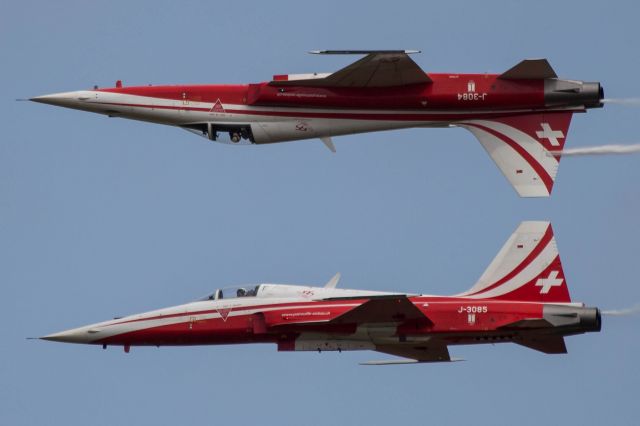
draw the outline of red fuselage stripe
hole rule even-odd
[[[420,114],[393,114],[377,113],[321,112],[285,111],[242,110],[225,108],[225,112],[231,114],[250,115],[280,117],[301,118],[349,119],[366,120],[409,121],[450,121],[468,119],[490,118],[498,115],[502,117],[513,115],[529,114],[533,111],[518,112],[510,111],[500,111],[484,112],[472,114],[430,114],[426,113]],[[94,104],[153,109],[193,111],[200,112],[210,112],[211,108],[180,106],[154,105],[129,103],[106,102],[92,102]]]
[[[309,301],[307,302],[293,302],[278,304],[265,304],[248,306],[228,307],[224,308],[210,309],[199,311],[183,312],[171,314],[158,315],[151,317],[131,319],[111,324],[114,325],[155,320],[161,319],[174,318],[184,316],[194,316],[218,313],[218,311],[224,309],[233,312],[267,308],[276,308],[289,309],[293,306],[303,309],[310,307],[317,308],[322,308],[326,305],[333,305],[340,304],[341,301]],[[350,299],[342,302],[346,305],[361,303],[369,299],[364,298],[362,299]]]

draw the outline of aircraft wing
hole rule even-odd
[[[404,358],[406,360],[396,360],[374,361],[368,362],[367,365],[376,365],[396,363],[425,362],[447,362],[456,360],[451,358],[446,344],[439,342],[429,342],[425,344],[412,344],[382,345],[376,346],[376,351]]]
[[[271,312],[265,313],[267,327],[280,329],[293,327],[300,330],[328,324],[339,325],[345,324],[398,323],[398,324],[410,321],[430,322],[428,318],[404,295],[386,295],[384,296],[374,296],[356,306],[345,309],[328,318],[310,320],[309,316],[303,315],[289,317],[281,314],[275,315]],[[328,301],[362,300],[361,296],[356,298],[338,298],[324,299]]]
[[[412,320],[424,320],[428,318],[404,295],[387,296],[375,297],[370,299],[359,306],[339,316],[331,321],[333,323],[347,324],[348,323],[377,323],[402,322]]]
[[[498,78],[504,80],[542,79],[553,78],[557,78],[557,75],[549,63],[547,59],[525,59],[499,76]]]
[[[309,75],[298,78],[294,75],[277,76],[268,84],[275,86],[335,87],[348,88],[375,88],[401,86],[422,83],[428,83],[432,81],[424,71],[408,56],[416,51],[395,50],[379,51],[333,51],[325,50],[310,52],[316,54],[367,54],[363,58],[331,74],[314,78],[303,78]]]

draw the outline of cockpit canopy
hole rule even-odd
[[[213,300],[228,299],[244,297],[253,297],[257,296],[261,285],[241,285],[237,286],[229,287],[218,289],[213,293],[201,299],[202,300]]]
[[[198,300],[203,301],[212,301],[251,297],[266,298],[291,298],[311,300],[316,300],[339,297],[365,297],[377,295],[383,295],[396,294],[385,292],[347,289],[340,289],[329,287],[315,287],[299,285],[275,284],[264,283],[259,285],[254,284],[242,285],[222,288],[207,296]]]

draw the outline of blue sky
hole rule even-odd
[[[521,220],[552,220],[573,299],[605,308],[626,307],[640,301],[638,254],[640,247],[640,156],[564,158],[551,199],[519,199],[474,137],[462,129],[414,129],[334,138],[338,152],[333,156],[318,140],[247,148],[213,144],[181,130],[23,102],[13,99],[113,84],[118,78],[129,84],[258,82],[274,74],[336,70],[354,58],[307,56],[309,49],[422,49],[415,59],[427,72],[502,72],[526,57],[547,57],[561,77],[601,81],[608,97],[640,96],[637,2],[385,2],[380,5],[331,1],[307,5],[301,2],[147,2],[23,1],[0,3],[1,90],[0,185],[0,318],[3,324],[0,342],[0,424],[241,424],[391,424],[415,422],[419,424],[637,424],[637,389],[640,380],[638,318],[606,318],[601,333],[568,338],[569,355],[549,356],[514,345],[455,347],[451,353],[469,360],[463,363],[373,368],[356,363],[382,357],[373,353],[279,353],[270,345],[176,348],[133,348],[128,356],[118,349],[24,340],[79,325],[192,300],[220,286],[251,282],[323,283],[340,270],[342,287],[363,289],[452,294],[471,286]],[[574,117],[566,147],[638,142],[639,109],[612,105]]]

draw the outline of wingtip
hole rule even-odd
[[[337,55],[346,55],[371,54],[382,53],[380,54],[388,53],[401,54],[399,53],[409,54],[413,54],[422,53],[422,50],[404,49],[400,49],[396,50],[311,50],[307,52],[310,54],[314,54]]]
[[[372,366],[393,365],[397,365],[418,364],[419,361],[411,359],[401,359],[399,360],[377,360],[367,361],[359,363],[359,365],[368,366]]]
[[[452,358],[447,360],[427,361],[422,361],[414,359],[404,358],[399,359],[375,360],[371,361],[367,361],[359,363],[359,365],[373,366],[388,365],[399,365],[418,364],[422,364],[445,363],[467,361],[462,358]]]

